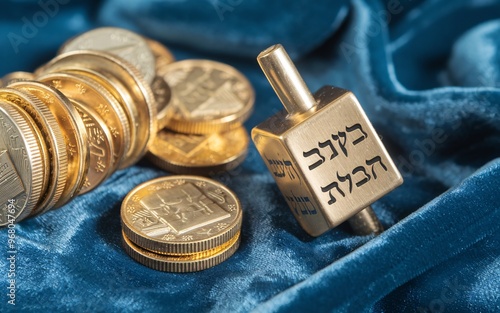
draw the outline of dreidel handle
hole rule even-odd
[[[259,54],[257,60],[265,75],[285,108],[290,115],[303,113],[311,109],[316,106],[316,101],[281,43],[270,47]],[[368,206],[348,220],[350,225],[356,233],[361,235],[376,234],[383,232],[383,228],[380,222],[372,208]]]
[[[299,114],[307,111],[317,105],[316,101],[306,85],[294,64],[281,44],[277,44],[261,52],[257,58],[258,62],[271,85],[289,114]]]

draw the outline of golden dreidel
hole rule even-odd
[[[380,233],[383,229],[373,211],[369,205],[401,184],[403,179],[379,138],[356,98],[350,91],[330,86],[323,87],[312,95],[283,47],[278,44],[263,51],[257,59],[268,80],[286,109],[269,118],[252,130],[252,139],[294,215],[304,230],[312,236],[318,236],[348,219],[355,231],[360,234]]]

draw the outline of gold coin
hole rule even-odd
[[[100,27],[84,33],[72,39],[64,44],[60,49],[60,53],[64,53],[72,51],[83,50],[99,50],[119,57],[131,64],[137,69],[148,83],[151,83],[155,75],[155,58],[145,39],[141,36],[135,33],[125,29],[113,27]]]
[[[18,107],[6,102],[0,101],[0,219],[0,226],[4,226],[8,224],[12,221],[18,222],[29,215],[39,201],[43,191],[43,183],[45,175],[45,168],[43,164],[43,159],[45,156],[39,146],[44,143],[38,141],[33,120],[23,111]]]
[[[242,215],[241,205],[235,194],[222,184],[207,178],[195,176],[170,176],[156,179],[142,184],[133,189],[124,200],[121,207],[121,217],[123,229],[128,238],[141,247],[148,250],[169,254],[189,254],[209,250],[223,244],[231,239],[241,229]]]
[[[155,101],[153,93],[149,85],[142,77],[133,66],[121,59],[99,51],[77,51],[64,54],[57,57],[47,64],[44,68],[44,72],[52,72],[74,70],[79,70],[84,71],[88,70],[102,73],[110,85],[105,87],[123,104],[128,116],[133,122],[130,127],[136,131],[136,139],[132,141],[133,145],[122,162],[120,168],[125,168],[137,162],[147,151],[148,147],[157,131],[157,105]],[[115,88],[110,88],[114,86],[119,86],[119,90]]]
[[[26,81],[30,81],[34,80],[35,77],[33,73],[19,71],[17,72],[9,73],[2,78],[3,85],[1,86],[8,86],[11,84],[18,82]]]
[[[112,171],[114,159],[112,151],[114,151],[112,134],[99,114],[87,106],[72,100],[72,104],[82,119],[87,134],[90,158],[87,173],[86,171],[83,185],[78,194],[84,194],[94,189],[102,182],[112,174],[113,170]]]
[[[85,175],[87,172],[89,159],[88,140],[84,125],[78,113],[68,99],[61,93],[57,90],[41,83],[32,81],[14,83],[9,87],[22,90],[29,92],[36,97],[50,109],[59,125],[65,140],[68,162],[68,176],[64,190],[59,200],[54,207],[59,207],[63,205],[76,195],[77,195],[83,184]]]
[[[208,60],[184,60],[165,67],[164,77],[172,90],[172,101],[173,113],[166,127],[179,132],[197,134],[207,134],[226,131],[240,126],[252,112],[254,101],[254,91],[249,81],[239,71],[228,65]]]
[[[148,159],[155,165],[167,171],[178,174],[214,175],[226,171],[233,169],[242,163],[246,157],[249,141],[248,133],[244,127],[240,127],[223,133],[216,133],[208,135],[193,135],[177,133],[166,129],[159,131],[150,148],[148,155]]]
[[[240,236],[239,232],[225,244],[207,252],[202,252],[183,256],[181,255],[176,256],[160,254],[141,248],[129,239],[123,231],[122,235],[123,245],[126,251],[133,259],[142,264],[153,269],[161,271],[170,272],[183,273],[200,271],[217,265],[226,260],[234,254],[238,248],[240,243]]]
[[[155,59],[156,67],[156,74],[162,76],[164,67],[174,62],[175,62],[175,58],[169,49],[165,46],[159,42],[145,37],[147,43],[153,54]]]
[[[37,127],[41,132],[46,142],[48,149],[50,163],[48,187],[40,202],[31,214],[36,214],[45,210],[51,209],[59,200],[65,187],[68,174],[68,162],[65,141],[59,125],[51,111],[41,102],[29,93],[11,88],[0,89],[0,100],[15,104],[31,116]]]
[[[165,256],[181,258],[186,260],[189,259],[191,260],[208,258],[209,257],[215,255],[236,243],[241,235],[239,230],[234,237],[219,246],[215,247],[211,249],[199,252],[189,253],[185,254],[179,253],[167,253],[159,251],[146,250],[157,254],[165,255]]]
[[[156,76],[151,87],[157,104],[157,111],[158,129],[162,129],[167,125],[170,115],[172,111],[171,107],[169,104],[171,100],[171,95],[172,95],[170,87],[162,76]]]
[[[144,146],[147,142],[147,138],[142,138],[138,137],[142,129],[143,132],[144,127],[139,127],[141,123],[140,119],[141,115],[134,101],[131,97],[129,91],[116,79],[112,76],[107,77],[99,72],[87,69],[80,69],[78,70],[65,70],[60,72],[75,74],[85,76],[96,81],[107,89],[118,101],[125,110],[130,125],[136,125],[136,127],[131,127],[130,131],[131,143],[129,149],[124,157],[124,161],[119,168],[122,169],[129,166],[131,161],[130,157],[136,153],[135,148]]]
[[[126,114],[121,106],[113,96],[101,85],[97,82],[81,75],[65,73],[50,73],[37,78],[42,82],[49,84],[60,91],[70,99],[75,101],[82,105],[86,106],[96,112],[100,118],[104,121],[112,135],[113,145],[113,160],[111,172],[116,169],[123,158],[125,150],[126,152],[130,145],[130,126]]]

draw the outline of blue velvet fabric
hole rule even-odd
[[[7,229],[0,230],[0,310],[95,312],[248,312],[500,312],[500,306],[500,63],[500,2],[490,0],[399,0],[305,1],[223,0],[63,1],[55,14],[23,36],[23,29],[42,9],[36,0],[12,1],[3,2],[0,14],[0,75],[16,70],[31,70],[54,55],[59,45],[70,37],[95,26],[116,25],[132,29],[167,43],[178,58],[211,58],[232,64],[246,74],[254,85],[257,95],[255,112],[246,124],[249,129],[282,108],[255,61],[255,55],[269,44],[280,42],[296,57],[299,69],[312,90],[328,84],[353,90],[372,121],[405,178],[403,185],[373,205],[387,230],[379,237],[355,236],[345,224],[318,238],[309,237],[297,224],[255,149],[251,147],[247,160],[239,169],[217,177],[240,196],[244,209],[241,247],[232,258],[218,266],[199,273],[175,274],[153,271],[131,260],[120,246],[120,203],[129,190],[143,181],[168,174],[143,161],[131,168],[117,172],[104,185],[58,210],[23,222],[15,227],[17,253],[16,268],[16,306],[7,304]],[[13,33],[25,39],[12,45]]]

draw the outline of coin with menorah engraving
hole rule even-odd
[[[173,111],[165,125],[175,131],[191,134],[210,134],[214,132],[221,132],[236,128],[242,124],[249,116],[253,109],[255,95],[252,86],[245,76],[233,67],[225,64],[209,60],[184,60],[165,66],[163,70],[163,76],[172,90],[171,106]]]
[[[201,177],[184,175],[186,176],[171,176],[159,178],[142,184],[131,191],[123,201],[121,209],[121,215],[123,231],[130,240],[142,248],[159,253],[174,254],[189,254],[209,250],[228,242],[241,229],[242,211],[240,202],[235,194],[225,186],[211,179]]]

